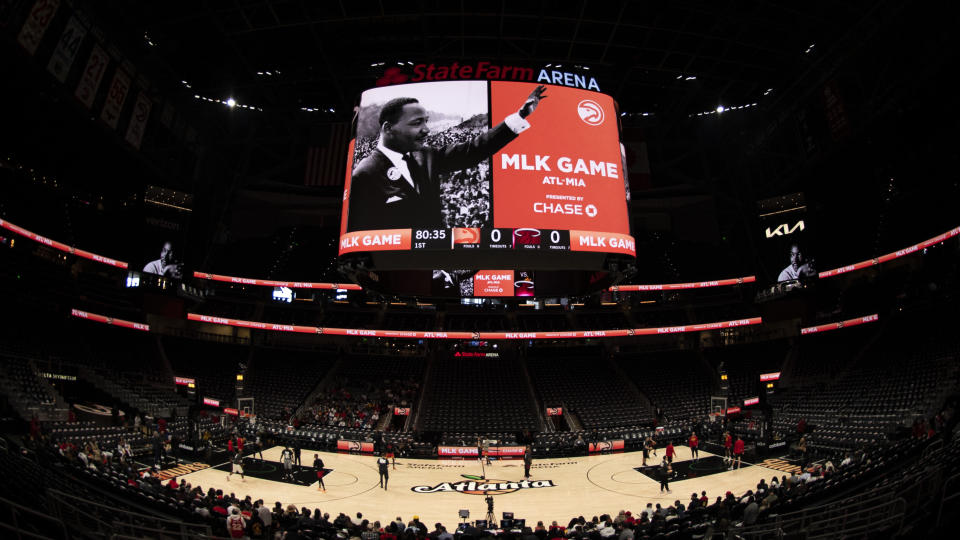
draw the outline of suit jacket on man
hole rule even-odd
[[[427,148],[412,153],[415,163],[408,163],[414,187],[402,176],[395,180],[390,180],[386,172],[394,165],[381,151],[375,150],[357,164],[352,173],[347,231],[401,228],[444,228],[441,212],[441,195],[439,175],[472,167],[482,160],[488,158],[512,141],[517,135],[503,122],[468,142],[449,145],[439,149]]]

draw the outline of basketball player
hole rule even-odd
[[[699,453],[698,448],[699,444],[699,440],[695,432],[692,433],[688,441],[688,444],[690,448],[693,461],[697,463]]]
[[[382,456],[377,459],[380,485],[384,490],[387,490],[387,485],[389,477],[389,460]]]
[[[725,464],[730,464],[732,460],[732,437],[728,431],[723,433],[724,455],[724,460]]]
[[[649,458],[650,448],[650,438],[648,437],[643,446],[642,451],[642,466],[645,467],[647,466],[647,459]]]
[[[316,453],[313,466],[316,470],[318,481],[318,490],[322,490],[325,494],[326,490],[323,478],[325,474],[323,460]]]
[[[242,463],[242,457],[238,451],[231,459],[231,471],[227,477],[227,481],[229,481],[233,474],[238,473],[241,477],[241,481],[245,482],[245,478]]]
[[[293,481],[293,452],[287,447],[285,447],[281,454],[281,461],[284,469],[284,473],[283,478],[289,481]]]
[[[733,454],[735,462],[735,468],[740,469],[741,467],[741,460],[744,449],[745,444],[743,440],[738,436],[736,441],[733,446]],[[731,469],[734,467],[731,465]]]

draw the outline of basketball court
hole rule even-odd
[[[354,516],[358,511],[367,519],[385,524],[399,516],[406,522],[416,515],[430,527],[438,521],[450,527],[459,522],[458,510],[469,509],[471,521],[486,518],[485,495],[494,496],[494,514],[499,522],[502,512],[512,512],[532,527],[539,519],[548,524],[554,519],[564,526],[573,516],[614,515],[621,509],[637,513],[649,502],[667,506],[678,500],[687,503],[692,492],[706,491],[711,501],[729,491],[738,495],[755,488],[760,479],[781,476],[784,472],[756,464],[730,471],[723,467],[722,458],[701,450],[699,462],[691,462],[689,447],[678,447],[674,465],[682,479],[670,483],[672,494],[660,493],[659,483],[649,471],[640,471],[642,456],[637,452],[580,457],[534,460],[530,481],[524,482],[522,460],[497,461],[483,467],[476,459],[446,460],[397,459],[396,470],[391,469],[387,491],[379,487],[376,457],[322,452],[302,451],[303,467],[313,466],[314,454],[319,454],[329,472],[325,475],[326,492],[319,491],[313,468],[297,476],[311,482],[308,486],[268,479],[279,477],[271,471],[281,469],[280,456],[283,447],[277,446],[264,451],[264,464],[249,462],[250,472],[243,483],[237,474],[227,481],[227,469],[220,464],[178,477],[194,486],[213,487],[242,498],[248,494],[272,507],[276,501],[301,507],[318,508],[334,517],[341,512]],[[664,450],[647,460],[649,465],[659,464]]]

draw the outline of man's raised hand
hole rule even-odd
[[[530,94],[518,113],[521,118],[525,118],[532,114],[539,104],[540,100],[549,97],[544,94],[547,88],[543,85],[538,85]]]

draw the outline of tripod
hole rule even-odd
[[[485,500],[487,504],[487,512],[485,518],[487,521],[488,527],[492,529],[496,527],[496,520],[494,510],[494,500],[492,496],[486,496]]]

